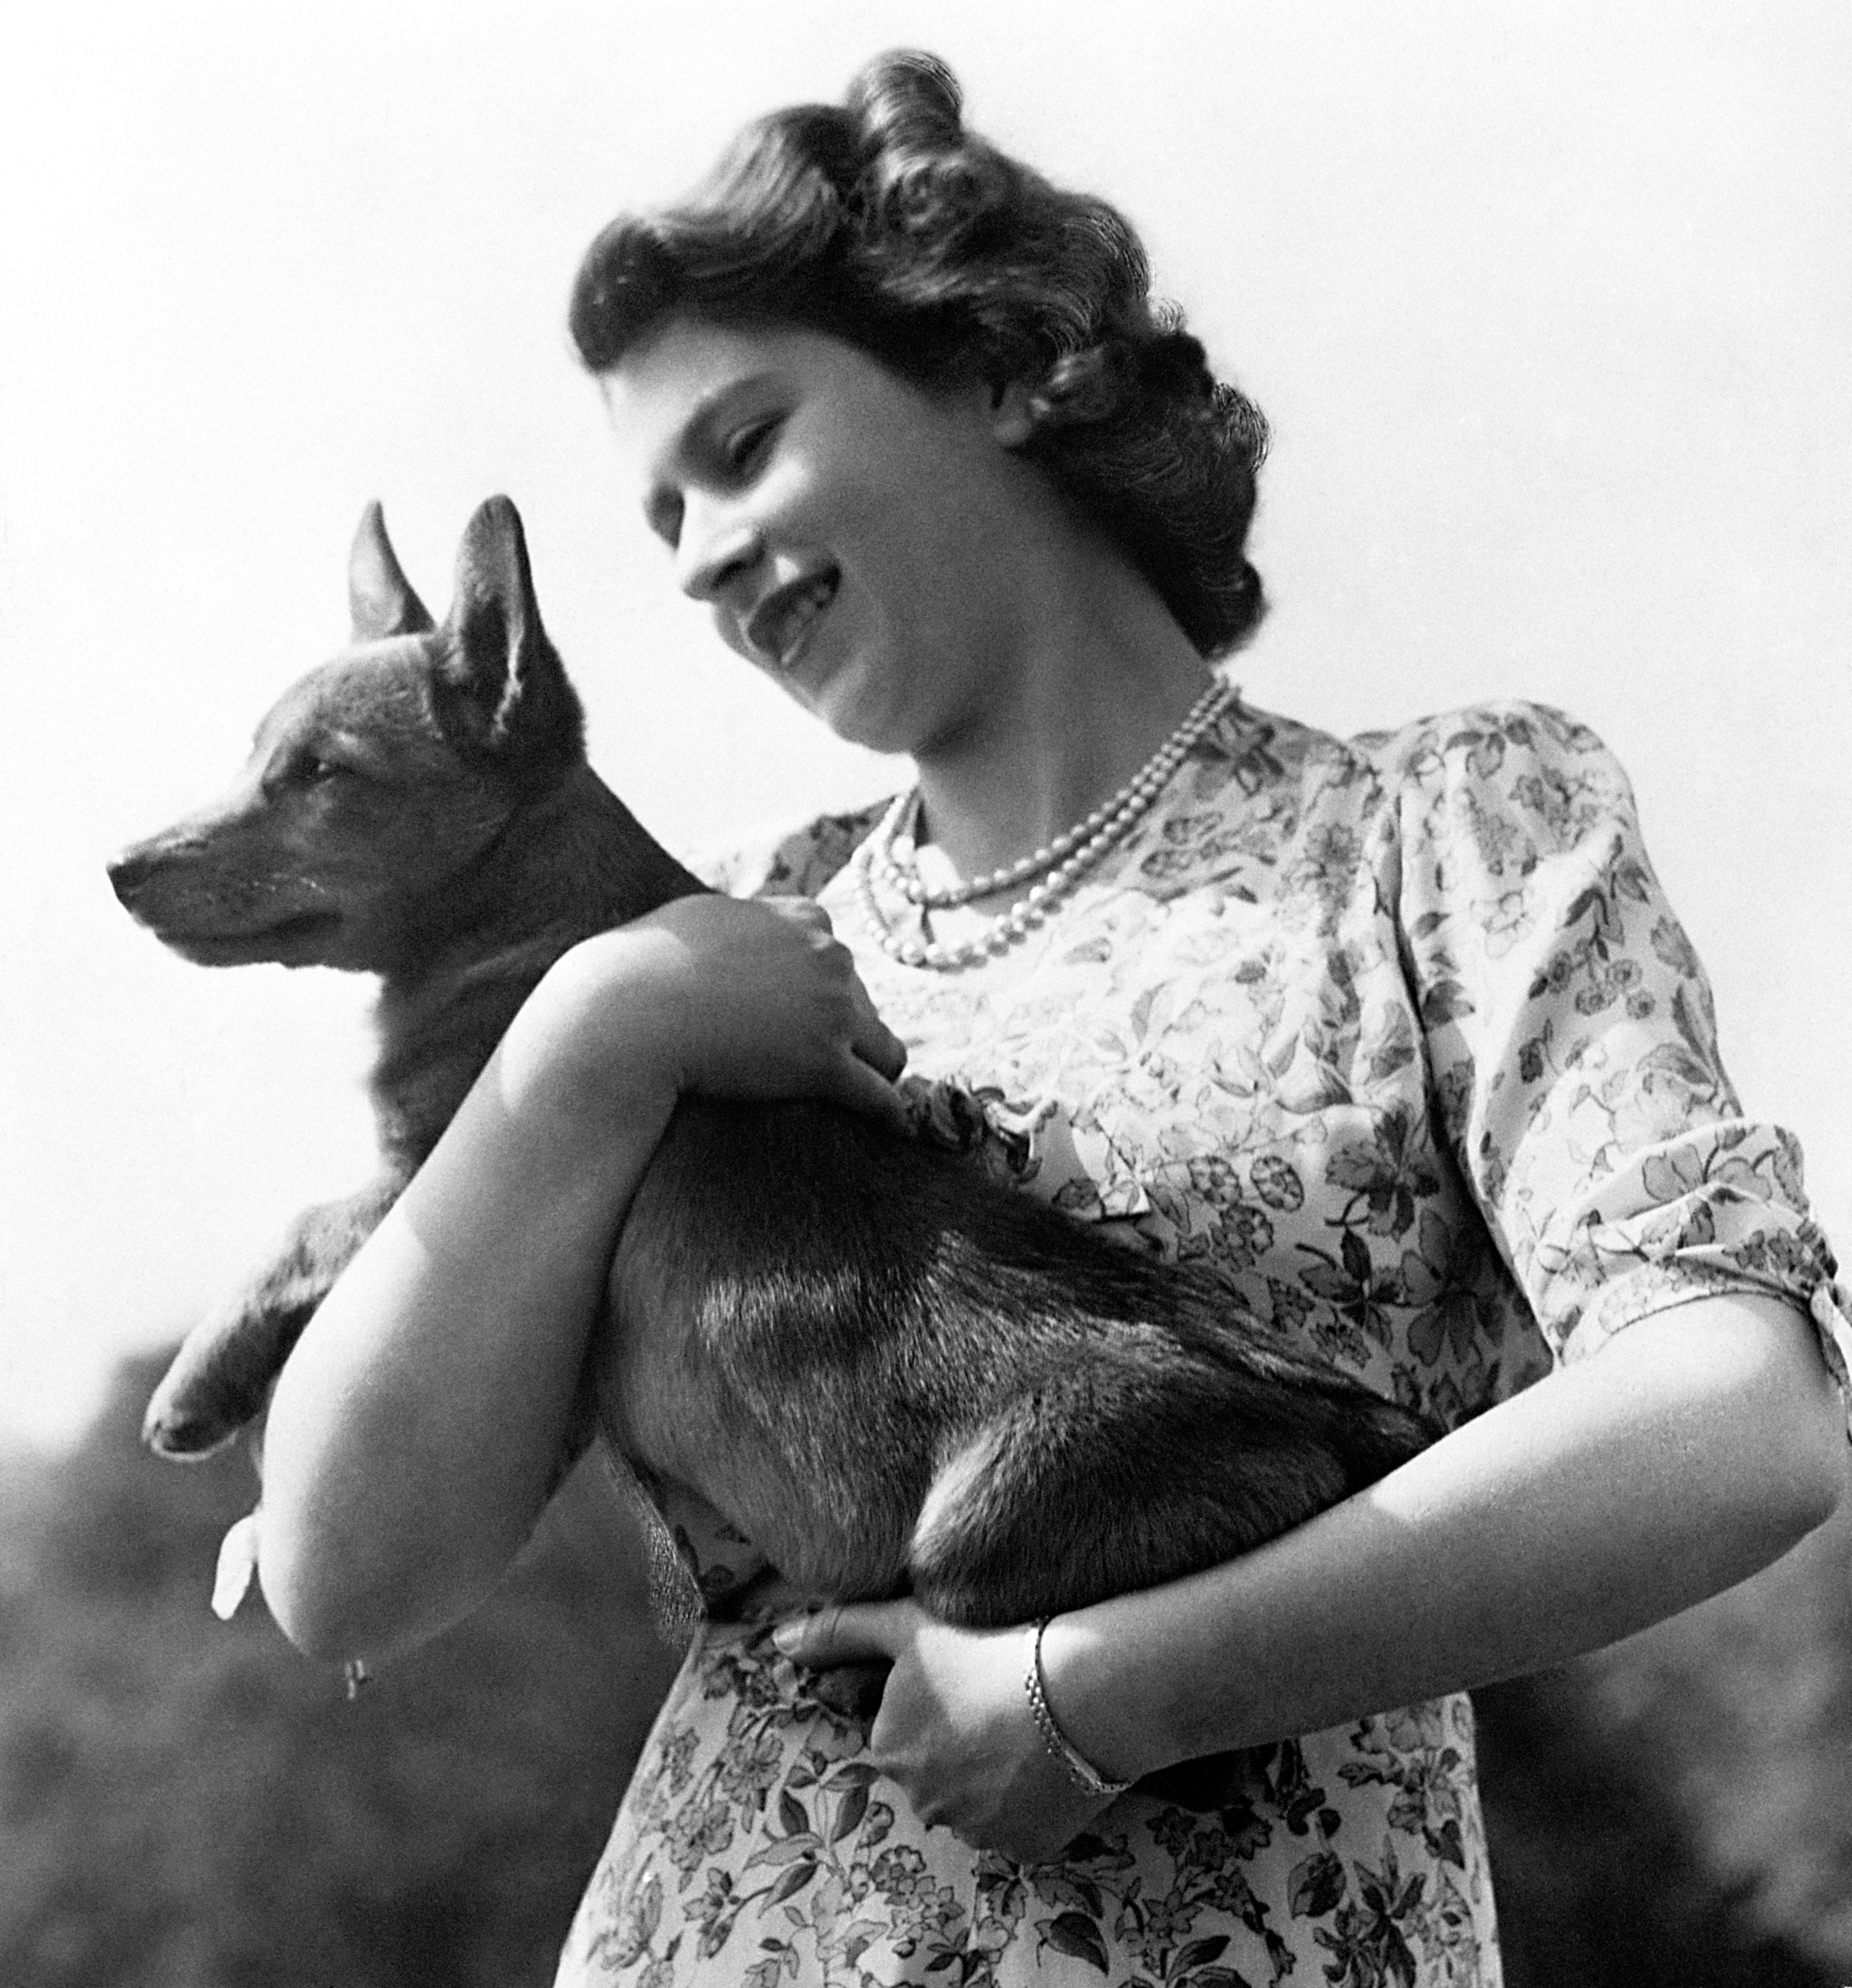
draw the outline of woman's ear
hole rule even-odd
[[[1021,380],[1010,380],[993,385],[991,390],[990,420],[994,438],[1004,447],[1012,450],[1021,448],[1031,438],[1036,428],[1028,385]]]

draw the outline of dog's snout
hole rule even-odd
[[[118,901],[138,917],[145,917],[149,901],[164,894],[172,874],[176,858],[184,852],[172,835],[161,835],[127,847],[106,864],[106,873]]]
[[[153,860],[144,847],[135,847],[127,849],[112,859],[106,867],[112,887],[119,899],[126,904],[145,881],[153,867]]]

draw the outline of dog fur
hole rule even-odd
[[[679,1104],[623,1227],[589,1372],[603,1429],[643,1476],[698,1492],[803,1590],[843,1601],[911,1591],[937,1615],[973,1626],[1019,1622],[1151,1584],[1242,1553],[1373,1481],[1431,1439],[1418,1419],[1232,1307],[1212,1278],[1128,1251],[949,1155],[823,1104],[741,1104],[688,1097]],[[123,854],[111,871],[121,901],[170,946],[202,964],[324,965],[381,977],[373,1087],[383,1161],[379,1176],[350,1199],[309,1211],[246,1286],[191,1335],[149,1406],[147,1439],[168,1456],[204,1454],[249,1420],[314,1307],[428,1153],[518,1007],[550,964],[580,938],[703,888],[644,832],[586,763],[579,702],[542,627],[519,516],[505,499],[490,499],[466,529],[449,618],[435,627],[400,572],[376,505],[363,516],[350,564],[354,645],[295,685],[262,722],[249,765],[223,800]]]

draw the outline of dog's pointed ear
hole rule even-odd
[[[353,636],[357,642],[428,632],[435,623],[410,585],[386,534],[381,505],[375,499],[364,510],[354,538],[350,558],[349,590]]]
[[[483,502],[468,522],[458,554],[455,593],[444,630],[448,651],[443,672],[444,687],[456,697],[476,741],[522,771],[576,756],[583,750],[581,708],[542,626],[520,518],[510,499],[498,495]]]

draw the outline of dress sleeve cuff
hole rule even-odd
[[[1852,1293],[1842,1284],[1823,1280],[1810,1293],[1808,1314],[1818,1335],[1826,1362],[1838,1386],[1847,1413],[1849,1439],[1852,1439]]]

